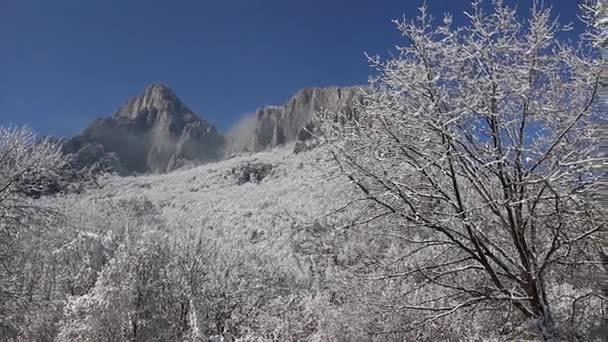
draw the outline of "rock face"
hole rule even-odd
[[[329,87],[327,88],[310,88],[299,90],[284,106],[269,106],[258,109],[255,115],[244,119],[229,132],[226,138],[227,142],[225,151],[227,155],[244,151],[255,152],[300,139],[306,139],[306,133],[302,130],[311,120],[314,113],[322,109],[349,114],[353,112],[355,102],[359,100],[362,87]]]
[[[124,172],[168,172],[188,161],[202,162],[219,159],[222,153],[223,138],[212,125],[201,119],[182,103],[168,87],[162,84],[153,84],[140,96],[131,99],[114,113],[112,117],[95,120],[82,134],[67,141],[64,145],[64,151],[77,155],[83,150],[94,150],[96,155],[103,154],[114,154],[119,161]]]

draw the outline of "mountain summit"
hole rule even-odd
[[[121,119],[135,121],[139,120],[143,117],[162,115],[167,115],[179,119],[185,119],[189,122],[199,120],[197,116],[192,111],[186,107],[170,88],[164,84],[160,83],[154,83],[147,88],[144,93],[129,100],[114,113],[113,118],[121,121]]]
[[[199,117],[182,102],[168,86],[157,83],[151,85],[140,95],[129,100],[110,117],[96,120],[84,130],[82,134],[69,140],[64,146],[65,152],[75,154],[77,158],[83,153],[93,151],[98,154],[114,154],[122,166],[124,172],[168,172],[178,167],[187,161],[203,162],[218,159],[221,155],[223,139],[214,127]],[[95,157],[83,156],[87,160],[95,160]]]

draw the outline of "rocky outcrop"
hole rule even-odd
[[[250,182],[254,183],[258,183],[262,181],[265,177],[272,173],[273,165],[268,163],[258,162],[254,161],[254,162],[245,161],[234,167],[230,170],[229,175],[235,178],[238,185]]]
[[[168,172],[180,166],[186,161],[204,162],[220,158],[222,153],[223,138],[213,126],[200,118],[181,102],[179,98],[164,84],[153,84],[140,96],[131,99],[117,110],[111,117],[96,120],[79,135],[67,141],[64,145],[64,151],[76,155],[83,149],[94,150],[96,154],[103,153],[115,154],[125,172]]]
[[[254,116],[247,117],[240,122],[227,134],[225,151],[228,155],[245,151],[255,152],[300,139],[306,139],[308,135],[302,130],[311,120],[314,113],[322,109],[347,114],[354,112],[354,105],[360,98],[362,87],[331,87],[327,88],[310,88],[299,90],[284,106],[269,106],[258,109]]]

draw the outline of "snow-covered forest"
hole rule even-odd
[[[70,170],[71,155],[63,155],[59,141],[37,138],[28,128],[0,128],[0,341],[282,341],[593,341],[606,334],[608,299],[602,233],[606,225],[601,199],[603,168],[607,160],[599,149],[605,112],[600,94],[605,86],[599,49],[608,39],[600,3],[581,6],[581,17],[589,26],[577,42],[558,41],[557,32],[569,29],[537,1],[526,19],[498,0],[491,6],[473,0],[465,27],[453,27],[450,15],[432,19],[423,5],[417,16],[395,22],[405,41],[392,58],[368,57],[376,71],[351,116],[321,110],[309,127],[315,143],[295,153],[293,143],[256,153],[240,153],[220,161],[186,166],[164,174],[123,176],[91,170]]]

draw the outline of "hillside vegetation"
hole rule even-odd
[[[598,2],[581,6],[581,17],[588,27],[575,44],[558,40],[558,33],[569,29],[554,22],[551,12],[535,1],[525,19],[498,0],[488,6],[473,0],[466,26],[453,28],[450,14],[439,21],[430,17],[425,4],[416,19],[395,22],[406,42],[388,61],[371,55],[368,62],[379,71],[367,88],[332,99],[356,99],[344,110],[316,107],[315,101],[291,101],[292,105],[260,111],[267,143],[251,146],[276,148],[198,165],[189,164],[206,158],[185,158],[163,173],[124,177],[100,172],[100,165],[82,168],[67,178],[64,173],[81,157],[106,153],[92,141],[84,155],[65,155],[57,141],[38,138],[27,128],[0,128],[0,339],[8,341],[290,341],[593,341],[606,334],[608,293],[606,287],[605,211],[603,203],[606,156],[600,148],[605,101],[598,100],[605,76],[597,50],[607,42],[606,11]],[[143,118],[150,130],[176,136],[171,127],[173,103],[165,98],[169,90],[156,86],[148,96],[131,101],[136,110],[125,117]],[[182,106],[191,126],[182,130],[178,150],[199,153],[188,141],[205,142],[194,128],[216,134]],[[306,140],[286,143],[279,128],[291,127],[292,139],[305,123],[293,117],[299,107],[307,107]],[[150,103],[162,104],[161,120],[154,124],[157,111]],[[148,153],[145,158],[170,155]]]

